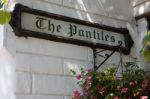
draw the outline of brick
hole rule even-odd
[[[88,61],[94,62],[93,61],[94,57],[93,54],[93,50],[90,48],[88,48]]]
[[[34,9],[42,10],[48,12],[60,15],[62,15],[70,17],[80,19],[84,19],[82,18],[81,17],[81,16],[77,14],[77,10],[64,7],[59,5],[55,5],[53,4],[40,1],[38,1],[34,3],[33,6]],[[83,14],[82,14],[82,15],[86,16]]]
[[[65,98],[63,99],[72,99],[72,96],[65,96]]]
[[[63,76],[58,76],[44,75],[33,75],[33,83],[32,90],[33,92],[31,93],[38,94],[53,94],[62,95],[64,94],[64,90],[66,90],[64,84],[65,86],[65,80]]]
[[[12,95],[14,92],[14,66],[15,66],[13,62],[13,60],[9,52],[6,52],[8,51],[4,48],[0,48],[0,98],[3,99],[12,99]]]
[[[86,14],[83,12],[73,9],[68,8],[61,6],[48,3],[39,1],[38,1],[33,4],[33,8],[41,10],[48,12],[50,12],[56,14],[62,15],[70,17],[79,19],[83,20],[85,18]]]
[[[83,7],[83,5],[77,0],[63,0],[63,5],[69,7],[78,9],[83,10],[84,10]]]
[[[76,78],[72,77],[66,77],[64,78],[65,80],[65,86],[64,95],[73,95],[73,90],[75,89],[79,89],[78,85],[77,87],[77,83],[76,80],[77,82]]]
[[[62,4],[62,0],[42,0],[44,1],[51,2],[56,4],[60,4],[61,5]]]
[[[42,10],[48,12],[59,14],[62,12],[59,10],[61,8],[57,5],[56,5],[49,3],[41,1],[37,1],[33,3],[33,8],[35,9]],[[53,1],[54,1],[55,0],[53,0]]]
[[[31,72],[38,73],[54,74],[59,74],[59,75],[63,74],[63,64],[62,59],[58,58],[51,57],[39,55],[40,56],[36,55],[32,55],[32,57],[30,57],[31,62],[30,66],[31,64]]]
[[[28,73],[26,73],[16,72],[15,86],[16,89],[15,90],[16,93],[22,93],[26,94],[31,92],[31,75]]]
[[[32,89],[34,90],[32,90],[34,94],[50,94],[65,95],[72,95],[74,89],[79,87],[76,86],[76,79],[73,77],[58,76],[46,75],[33,75],[33,84]]]
[[[103,16],[99,15],[89,14],[90,18],[89,20],[87,16],[86,17],[87,22],[88,21],[92,20],[92,22],[93,22],[106,25],[115,27],[120,28],[121,27],[126,28],[126,24],[128,23],[122,20],[119,20],[116,18],[111,17],[107,16]],[[106,22],[106,20],[107,20],[107,21]]]
[[[64,0],[63,3],[63,5],[71,7],[82,10],[82,11],[89,12],[102,16],[107,16],[111,17],[115,19],[119,19],[129,21],[131,21],[133,17],[132,15],[133,11],[132,13],[132,7],[131,7],[129,2],[127,1],[125,1],[121,0],[123,1],[117,0],[116,1],[112,0],[107,1],[105,0],[106,1],[102,0],[101,1],[99,0],[100,1],[94,0],[95,1],[91,0],[93,1],[87,0],[81,1],[73,0],[67,1],[69,0]],[[86,15],[89,17],[91,17],[91,15],[87,13]],[[128,12],[129,13],[124,13],[124,12]],[[126,7],[127,5],[129,7]],[[103,21],[106,22],[106,20]],[[117,1],[117,5],[116,3]],[[124,5],[125,7],[123,7]]]
[[[34,96],[30,95],[16,95],[16,99],[35,99],[31,97],[33,97]]]
[[[23,71],[37,73],[55,74],[63,74],[63,70],[62,61],[60,58],[51,57],[42,55],[40,55],[25,53],[17,52],[16,57],[16,70],[19,71]]]
[[[30,59],[30,55],[21,53],[16,53],[16,70],[19,71],[24,71],[29,72],[30,70],[30,61],[31,63]]]
[[[33,2],[30,0],[14,0],[15,3],[19,3],[30,7],[32,8],[32,6]]]
[[[108,0],[104,1],[104,0],[101,2],[105,10],[108,11],[110,17],[116,18],[119,19],[131,21],[133,17],[132,14],[133,16],[132,7],[130,6],[130,2],[126,0]]]
[[[106,15],[105,9],[103,9],[102,4],[101,6],[100,1],[94,0],[90,1],[92,0],[83,0],[85,1],[79,0],[71,0],[67,1],[69,0],[64,0],[63,3],[63,5],[77,9],[78,9],[82,10],[86,12],[90,12],[103,15]]]
[[[68,58],[79,59],[83,60],[87,60],[87,47],[78,46],[69,44],[54,42],[52,42],[48,41],[50,42],[43,41],[45,42],[41,42],[42,48],[45,48],[45,50],[41,49],[40,50],[39,52],[47,54],[54,56],[64,57],[65,59],[65,57]]]
[[[16,99],[63,99],[63,96],[59,96],[47,95],[16,95]]]
[[[61,15],[68,16],[69,17],[78,19],[82,20],[86,20],[87,13],[79,10],[69,8],[63,7],[60,8],[61,11]]]

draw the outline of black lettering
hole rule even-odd
[[[77,33],[77,27],[75,25],[69,24],[70,28],[69,26],[70,31],[70,33],[69,31],[70,37],[71,37]]]
[[[122,40],[121,42],[119,39],[118,44],[122,44]]]
[[[108,41],[109,36],[108,33],[105,37],[105,41]]]
[[[37,21],[36,22],[36,27],[39,29],[45,29],[46,27],[45,28],[43,23],[45,22],[43,21],[46,20],[45,18],[37,17],[36,16]]]
[[[84,36],[84,30],[80,29],[82,30],[79,30],[79,36],[85,37]]]
[[[115,36],[111,36],[110,40],[111,38],[111,42],[115,42]]]
[[[88,38],[92,38],[91,33],[91,31],[85,31],[86,33],[86,37]]]
[[[94,29],[93,31],[94,35],[94,39],[96,39],[96,30]]]
[[[61,26],[62,25],[58,25],[57,28],[57,32],[60,32]]]
[[[101,34],[102,36],[102,40],[104,40],[104,35],[102,30]]]
[[[97,33],[97,37],[100,41],[101,40],[100,35],[101,34]]]
[[[49,28],[47,29],[53,33],[55,29],[55,25],[51,23],[51,20],[49,20],[48,23]]]

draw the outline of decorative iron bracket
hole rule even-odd
[[[100,51],[97,51],[96,48],[93,48],[93,52],[94,62],[94,71],[96,71],[109,59],[117,50],[121,50],[122,43],[120,43],[120,46],[119,44],[115,50],[114,50],[109,54],[108,54],[103,55],[99,54],[105,51],[108,51],[104,49]],[[96,61],[97,56],[98,57],[101,57],[105,59],[97,66]]]

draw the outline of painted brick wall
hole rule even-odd
[[[15,99],[70,99],[74,88],[77,88],[75,78],[69,74],[70,69],[75,69],[79,72],[80,67],[90,68],[92,67],[93,59],[93,53],[91,49],[87,47],[80,46],[50,41],[34,38],[28,37],[29,38],[18,37],[14,35],[12,28],[8,25],[5,26],[4,41],[4,46],[12,56],[16,65],[15,66]],[[129,2],[126,0],[15,0],[9,3],[11,9],[15,3],[20,3],[28,6],[32,8],[54,13],[63,15],[79,19],[103,24],[116,27],[127,27],[130,31],[131,35],[135,40],[136,36],[132,9]],[[119,53],[115,53],[105,64],[109,66],[114,64],[118,64],[119,58]],[[136,56],[135,51],[137,44],[135,44],[132,50],[130,55],[124,57],[124,61],[129,61],[133,60]],[[102,68],[106,68],[104,65]],[[101,60],[99,58],[99,63]]]

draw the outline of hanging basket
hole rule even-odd
[[[146,77],[145,79],[145,74],[143,70],[138,67],[136,61],[132,62],[124,63],[123,60],[123,56],[120,50],[120,60],[118,64],[118,66],[114,67],[107,68],[104,72],[100,72],[96,71],[81,69],[81,74],[76,75],[77,80],[77,84],[80,86],[81,90],[82,91],[75,90],[74,92],[73,99],[141,99],[141,97],[149,97],[150,93],[150,79],[149,81]],[[120,77],[116,76],[118,72],[119,72]],[[119,69],[119,67],[121,69],[121,73]],[[74,70],[74,74],[76,74],[75,72]]]

